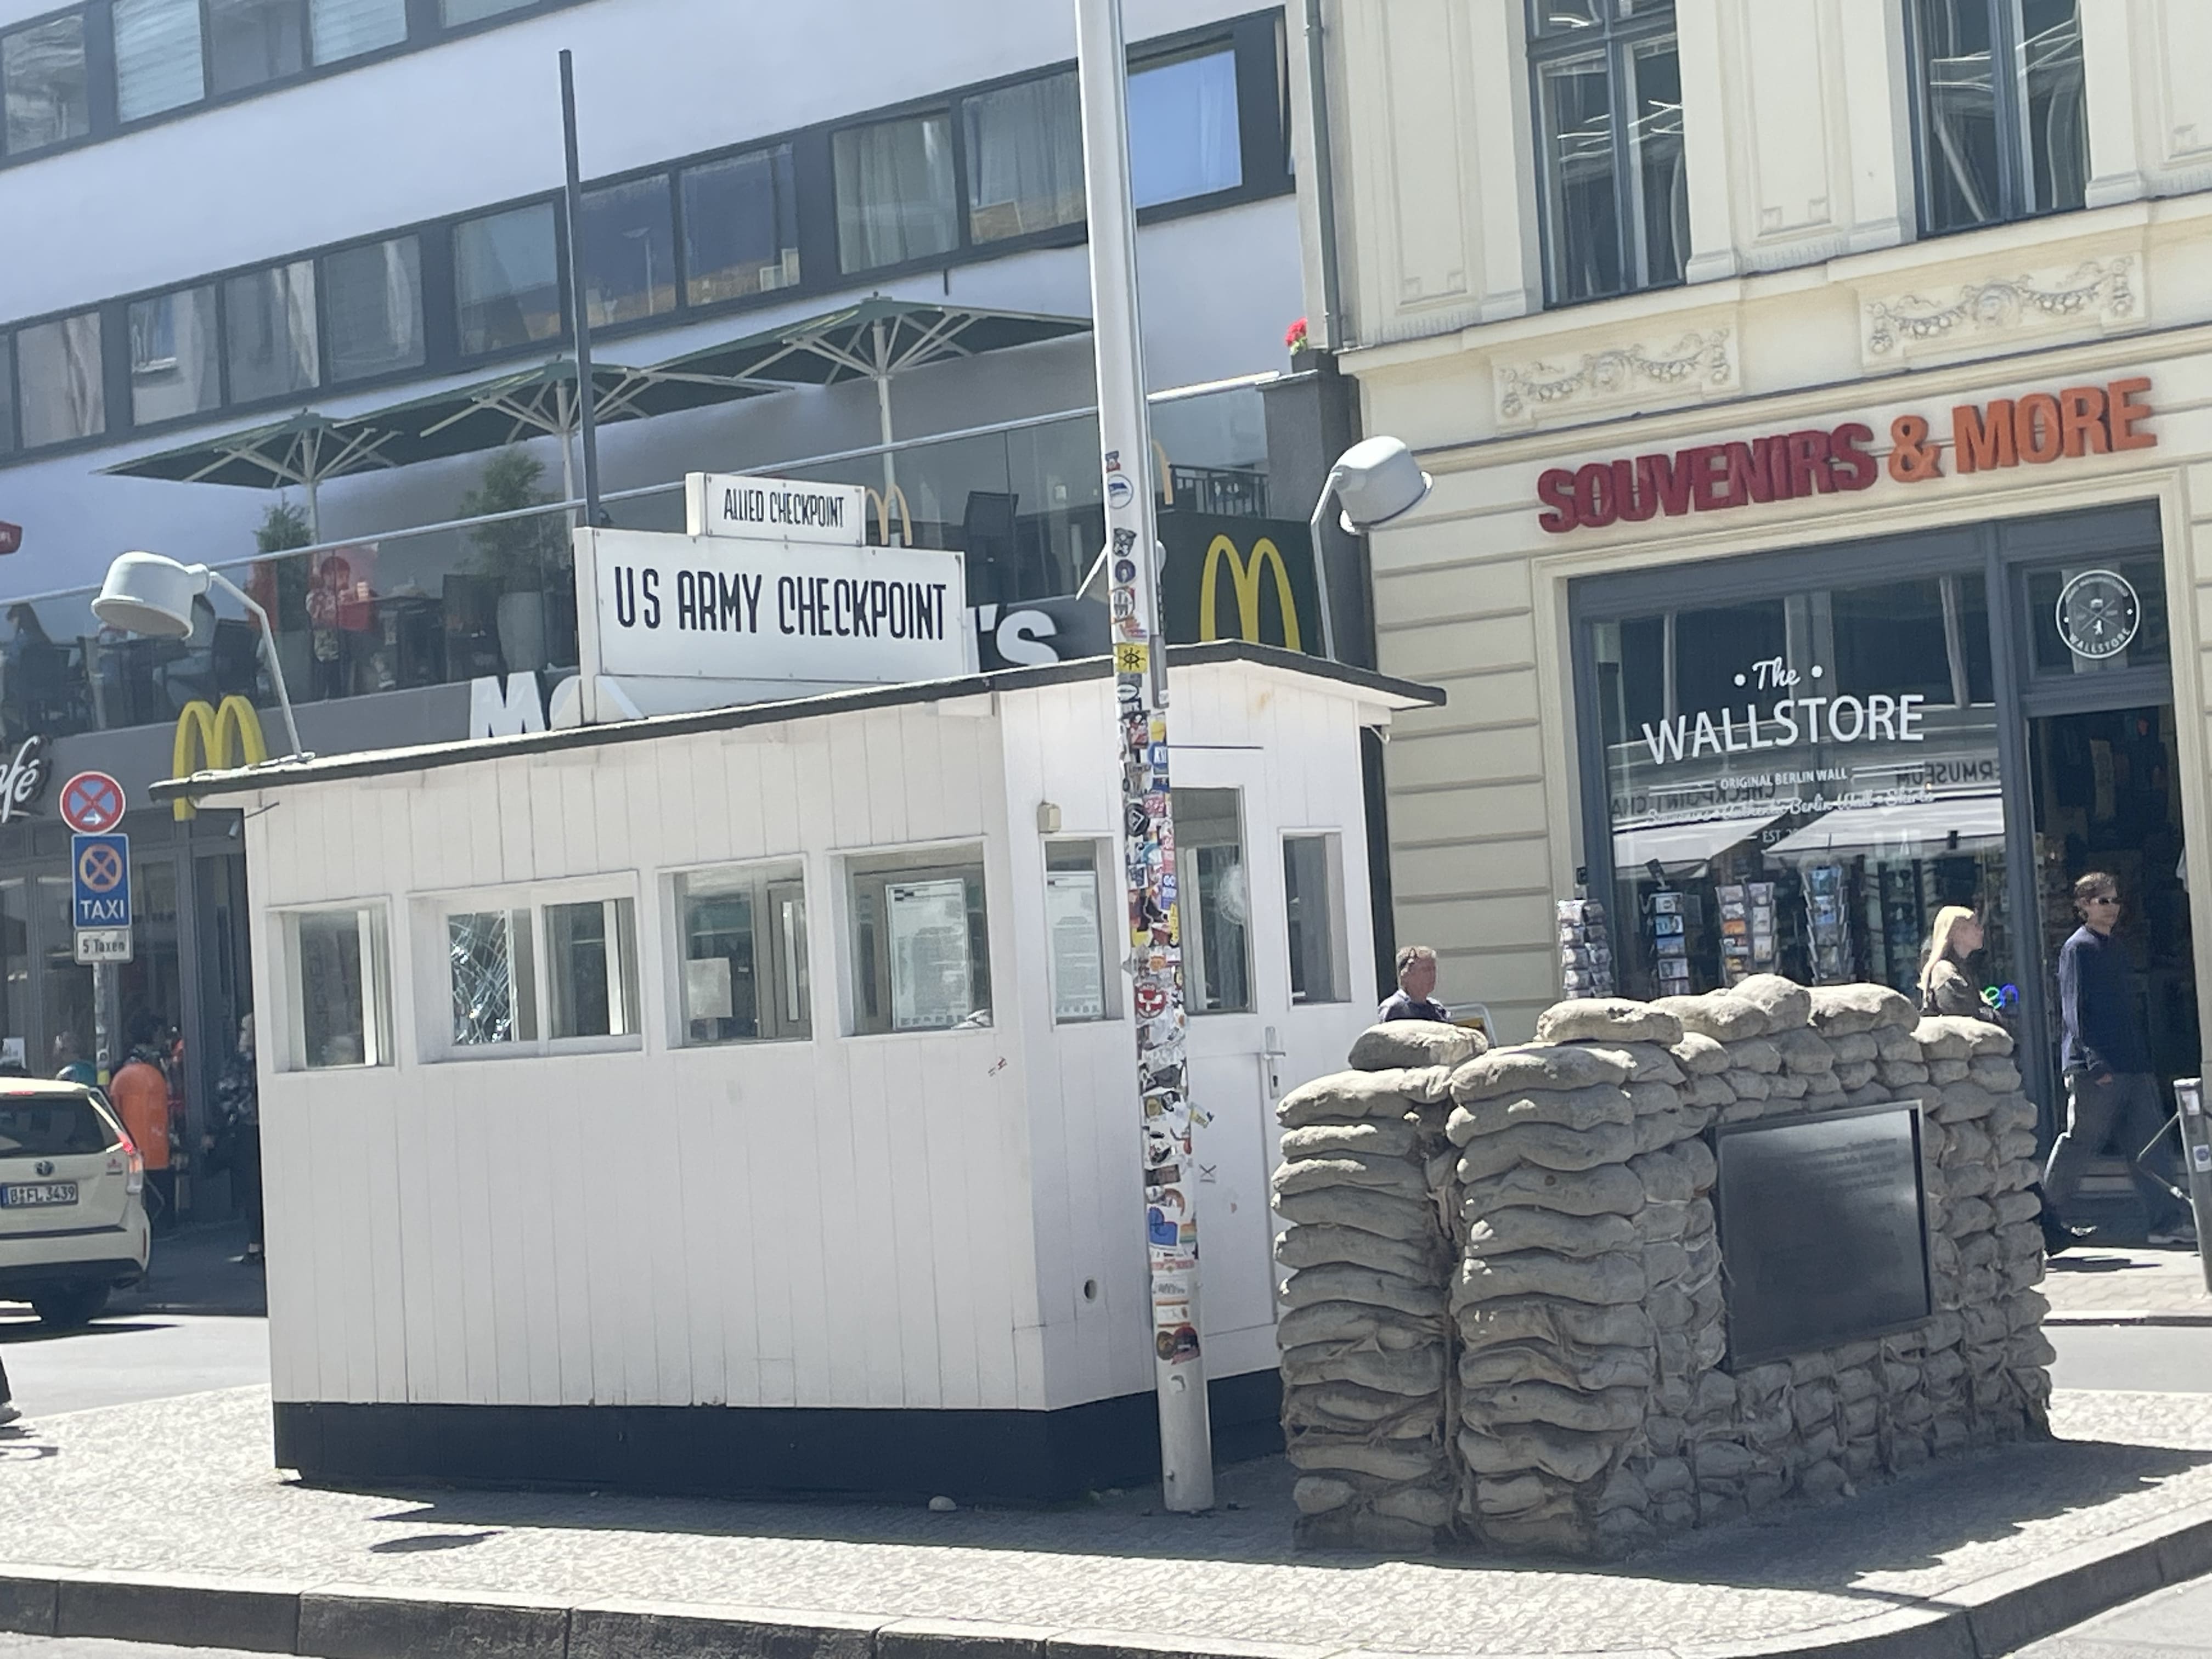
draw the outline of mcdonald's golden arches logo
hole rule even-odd
[[[1271,566],[1283,624],[1283,644],[1293,652],[1303,649],[1296,604],[1289,574],[1276,543],[1263,535],[1255,542],[1248,561],[1227,534],[1216,534],[1207,550],[1200,578],[1199,635],[1201,642],[1218,639],[1218,577],[1222,559],[1227,560],[1238,611],[1239,637],[1250,643],[1261,643],[1262,573]]]
[[[225,696],[217,708],[198,699],[186,703],[178,718],[173,754],[173,776],[182,778],[201,769],[226,770],[234,764],[256,765],[269,758],[265,740],[257,712],[246,699],[235,694]],[[180,798],[173,803],[173,817],[179,821],[195,817],[197,809],[188,799]],[[234,760],[234,738],[238,753]]]

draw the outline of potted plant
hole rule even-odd
[[[471,570],[490,579],[498,588],[497,628],[507,672],[534,672],[547,662],[545,593],[550,585],[563,580],[569,565],[569,541],[559,514],[544,513],[475,525],[468,532]],[[540,487],[544,464],[514,446],[493,453],[484,464],[479,483],[460,499],[460,517],[473,518],[548,506],[555,498]]]

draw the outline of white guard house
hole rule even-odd
[[[662,1491],[1051,1498],[1157,1476],[1154,1370],[1119,834],[1114,682],[1101,659],[619,723],[196,775],[155,790],[241,808],[254,909],[276,1462],[312,1479],[568,1482]],[[1273,1097],[1337,1065],[1375,1005],[1359,734],[1441,693],[1274,648],[1233,641],[1173,650],[1174,761],[1194,1100],[1203,1340],[1219,1456],[1263,1449],[1278,1432],[1270,1211]]]

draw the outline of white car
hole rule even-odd
[[[149,1254],[149,1226],[143,1200],[143,1160],[104,1097],[94,1088],[64,1082],[0,1079],[0,1300],[29,1301],[44,1323],[65,1328],[82,1325],[101,1312],[112,1289],[136,1283],[145,1273]]]

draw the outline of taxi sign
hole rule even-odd
[[[75,961],[81,965],[96,965],[103,963],[127,963],[133,960],[133,933],[129,927],[78,929],[75,934]]]
[[[77,834],[71,838],[72,920],[77,929],[130,928],[132,921],[128,836],[121,834]]]

